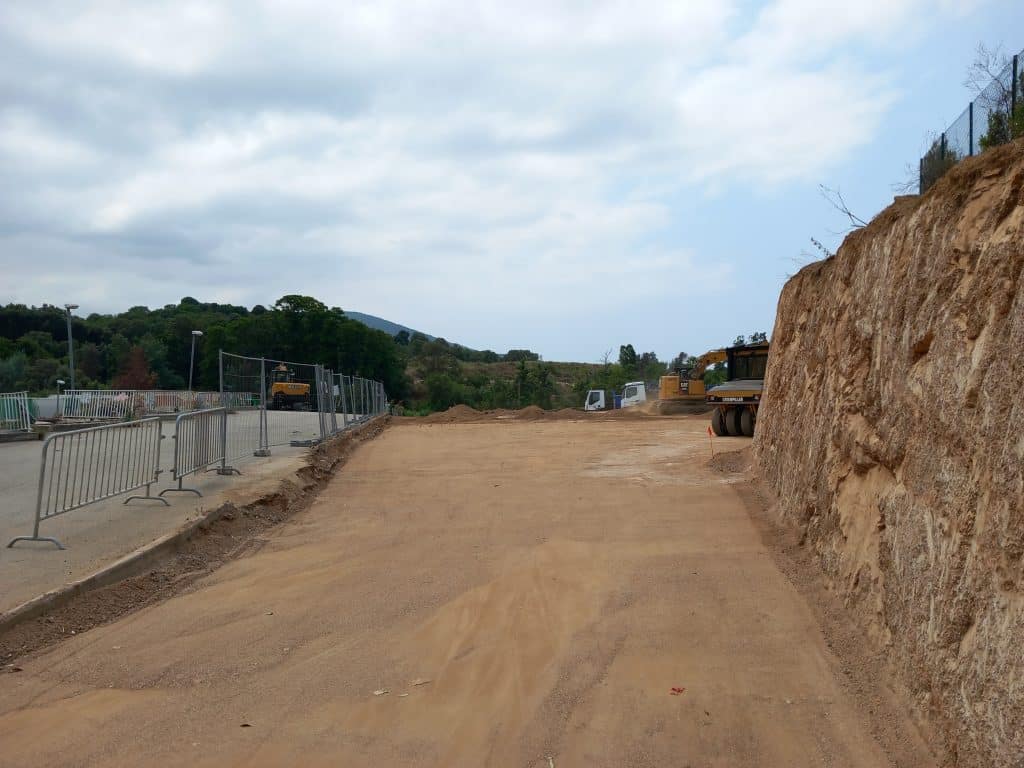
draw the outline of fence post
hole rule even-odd
[[[258,449],[253,456],[266,457],[271,455],[269,444],[269,431],[267,417],[267,399],[266,382],[267,380],[265,366],[266,366],[265,358],[260,357],[260,399],[258,415],[259,430],[260,432]]]
[[[221,443],[224,447],[223,455],[220,468],[216,471],[220,475],[224,475],[241,474],[238,470],[232,467],[228,466],[227,461],[228,449],[228,417],[227,408],[224,408],[221,415]],[[219,352],[219,373],[220,401],[222,405],[226,402],[225,398],[224,381],[224,354],[222,348]]]
[[[314,376],[317,399],[317,407],[321,441],[326,439],[325,419],[323,399],[323,389],[322,382],[323,378],[322,371],[322,367],[319,363],[314,366]]]
[[[969,116],[969,151],[968,156],[973,156],[974,138],[974,103],[973,101],[969,103],[969,108],[968,112]]]
[[[339,384],[339,388],[341,396],[343,424],[343,429],[347,428],[348,424],[348,406],[345,388],[345,374],[338,374]]]
[[[1010,124],[1012,127],[1012,120],[1016,110],[1017,102],[1017,90],[1020,84],[1018,64],[1019,55],[1014,54],[1012,61],[1011,98]]]

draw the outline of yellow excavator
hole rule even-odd
[[[309,409],[312,405],[310,396],[311,388],[309,384],[294,381],[294,373],[283,362],[271,370],[270,410],[284,410]]]
[[[707,408],[704,374],[708,367],[727,360],[727,349],[717,349],[709,351],[692,361],[692,364],[679,368],[673,373],[660,376],[658,410],[661,414],[706,412]]]
[[[769,342],[730,347],[725,350],[729,380],[708,390],[706,398],[708,404],[712,407],[711,426],[714,433],[720,436],[753,436],[756,426],[757,412],[763,391],[764,378],[768,359]]]

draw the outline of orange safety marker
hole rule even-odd
[[[714,458],[713,435],[712,427],[708,426],[707,431],[709,438],[709,442],[711,446],[711,452],[712,458]]]

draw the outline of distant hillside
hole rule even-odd
[[[403,330],[407,331],[411,336],[415,333],[420,333],[430,340],[434,340],[436,337],[414,329],[410,327],[375,316],[359,312],[345,310],[345,315],[350,318],[359,322],[371,328],[383,331],[393,337]]]

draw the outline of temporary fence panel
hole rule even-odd
[[[335,391],[335,407],[340,411],[342,418],[342,429],[347,428],[350,420],[349,415],[348,396],[346,392],[346,377],[342,374],[336,374],[334,389]]]
[[[224,449],[221,472],[231,472],[230,464],[254,455],[266,455],[264,400],[266,388],[264,371],[265,363],[264,359],[239,356],[221,352],[220,358],[220,389],[217,402],[233,412],[222,420],[221,430]]]
[[[9,548],[19,541],[50,541],[62,550],[63,546],[56,538],[39,536],[39,528],[42,521],[93,503],[145,487],[145,496],[130,496],[125,503],[135,499],[152,500],[167,504],[165,499],[150,494],[150,486],[159,480],[161,420],[155,417],[141,420],[49,434],[43,444],[34,527],[32,536],[17,536],[8,543]]]
[[[28,395],[26,391],[11,393],[0,393],[0,433],[30,432],[32,420]]]
[[[203,495],[195,488],[183,488],[183,478],[191,474],[205,470],[225,459],[225,444],[227,412],[223,407],[179,414],[175,421],[174,442],[174,462],[172,470],[172,478],[178,482],[177,487],[163,490],[159,495],[171,492],[188,492],[199,496]]]
[[[144,410],[144,401],[139,392],[135,390],[65,390],[61,398],[61,415],[65,419],[100,420],[127,420]]]

